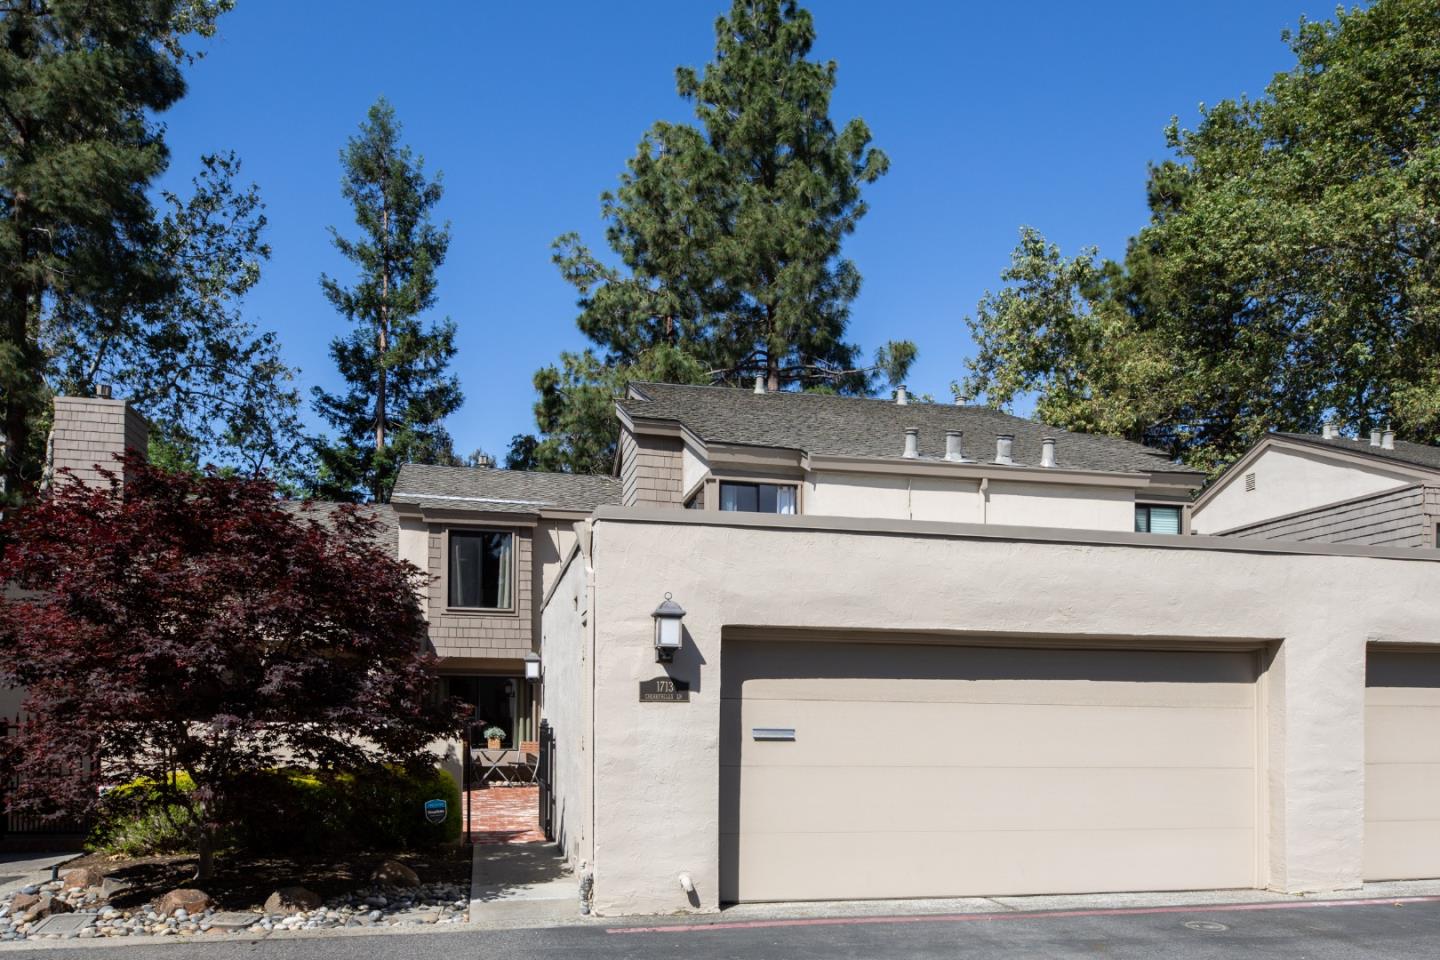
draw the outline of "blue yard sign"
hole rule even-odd
[[[424,807],[425,817],[430,823],[439,824],[445,821],[448,813],[448,804],[446,800],[442,799],[433,799],[425,802]]]

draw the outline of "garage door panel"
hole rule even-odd
[[[1440,763],[1386,763],[1382,764],[1366,764],[1366,818],[1370,821],[1393,821],[1400,820],[1419,821],[1440,820],[1440,806],[1436,803],[1440,795]]]
[[[1436,864],[1440,862],[1440,819],[1420,821],[1367,821],[1365,835],[1364,876],[1367,881],[1378,881],[1435,878]]]
[[[960,647],[925,644],[744,641],[726,644],[723,652],[721,808],[722,900],[914,897],[1252,886],[1257,878],[1257,807],[1255,703],[1256,656],[1250,653]],[[792,729],[794,740],[754,740],[756,727]]]
[[[1371,880],[1426,879],[1440,877],[1440,651],[1390,651],[1372,648],[1367,654],[1364,879]]]
[[[1406,706],[1377,703],[1374,694],[1388,692],[1368,690],[1367,695],[1366,722],[1366,763],[1440,763],[1440,707]]]
[[[1250,710],[1178,707],[1056,705],[1046,702],[1026,704],[904,702],[855,704],[838,701],[745,701],[739,713],[739,737],[749,741],[755,728],[779,727],[795,730],[795,742],[743,742],[746,765],[807,765],[828,766],[863,763],[878,766],[953,765],[1121,766],[1141,764],[1156,766],[1252,767],[1254,761],[1253,714]]]
[[[812,832],[840,834],[863,833],[881,821],[906,831],[1025,830],[1231,829],[1252,830],[1254,778],[1250,770],[1110,768],[1027,768],[923,767],[877,769],[794,767],[749,767],[744,770],[739,804],[722,818],[721,833],[739,832],[758,843],[766,842],[763,835]],[[816,794],[845,798],[839,803],[811,804],[798,800]]]
[[[795,890],[806,890],[805,899],[948,897],[1202,888],[1221,889],[1253,886],[1254,836],[1247,830],[1027,832],[1013,831],[949,833],[922,832],[900,833],[888,830],[862,834],[793,834],[768,838],[766,843],[751,847],[721,875],[721,899],[777,900],[795,899]],[[877,864],[904,863],[905,870],[876,869]],[[734,838],[722,837],[722,850],[733,846]],[[1185,864],[1184,874],[1177,874],[1175,864]]]

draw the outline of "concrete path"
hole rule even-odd
[[[580,918],[580,901],[577,881],[554,845],[547,843],[524,843],[520,844],[476,845],[473,849],[470,924],[490,928],[541,925]]]
[[[81,855],[73,852],[43,853],[28,852],[0,853],[0,896],[33,882],[48,881],[53,867],[59,866]]]
[[[444,958],[498,960],[554,960],[558,958],[665,960],[679,956],[701,960],[792,960],[796,958],[930,960],[1011,960],[1018,957],[1125,960],[1230,960],[1239,956],[1315,960],[1405,960],[1435,956],[1440,929],[1440,897],[1367,900],[1297,900],[1201,906],[1165,906],[1025,912],[1006,910],[972,914],[895,917],[818,917],[803,919],[633,925],[593,924],[515,931],[473,929],[417,934],[210,940],[148,944],[143,950],[91,941],[64,941],[43,949],[0,950],[5,960],[40,960],[76,948],[89,960],[131,960],[142,955],[190,960],[438,960]]]

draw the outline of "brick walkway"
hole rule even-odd
[[[494,844],[544,842],[545,838],[539,827],[538,816],[539,787],[534,786],[487,786],[467,791],[468,818],[467,825],[469,842],[477,844]]]

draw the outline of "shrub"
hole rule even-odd
[[[461,833],[460,791],[453,777],[441,769],[411,771],[384,765],[354,775],[302,770],[266,771],[245,787],[254,804],[221,835],[221,845],[263,855],[325,853],[366,849],[387,851],[424,848],[458,840]],[[163,803],[164,789],[149,781],[139,780],[108,791],[87,844],[92,850],[138,856],[190,851],[190,813],[183,805]],[[437,826],[424,818],[424,802],[444,798],[450,809],[446,820]],[[195,787],[182,773],[174,784],[181,792],[190,793]]]

